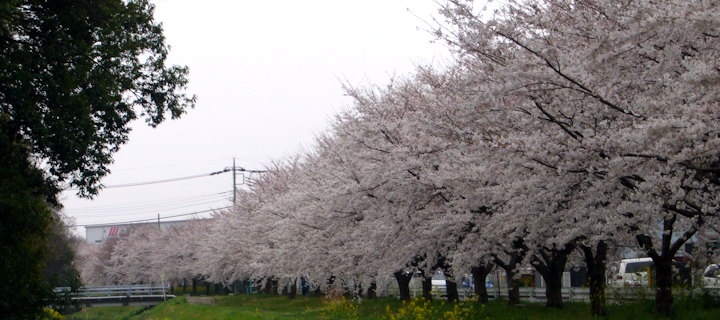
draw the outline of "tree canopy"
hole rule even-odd
[[[165,42],[162,26],[153,20],[153,6],[146,0],[129,1],[117,0],[8,0],[0,4],[0,121],[0,207],[0,220],[3,264],[11,272],[2,272],[0,280],[8,290],[35,292],[27,287],[9,286],[38,278],[41,268],[24,268],[24,264],[41,266],[44,241],[51,221],[49,209],[39,208],[58,205],[56,194],[66,187],[77,187],[79,196],[91,197],[101,189],[101,178],[108,174],[113,155],[128,138],[130,122],[141,117],[151,126],[156,126],[168,118],[176,119],[195,104],[196,97],[185,94],[189,68],[165,65],[169,49]],[[42,310],[41,295],[14,295],[4,292],[0,312],[5,317],[25,319]]]
[[[4,148],[16,148],[26,151],[24,155],[18,154],[19,161],[34,161],[45,168],[45,176],[50,192],[56,192],[66,182],[79,188],[81,195],[90,196],[98,191],[100,179],[107,174],[112,155],[127,140],[129,131],[128,123],[142,115],[150,126],[156,126],[167,117],[178,118],[190,107],[194,105],[195,97],[189,97],[182,92],[187,84],[188,67],[164,65],[169,50],[162,32],[162,26],[153,20],[153,7],[147,0],[131,1],[110,0],[96,1],[79,0],[31,1],[12,0],[0,7],[0,67],[4,71],[0,75],[0,130]]]
[[[383,290],[394,275],[401,288],[414,274],[430,275],[440,269],[448,275],[490,268],[493,262],[505,270],[510,285],[521,266],[533,266],[545,279],[547,306],[562,308],[562,273],[578,247],[589,270],[594,315],[604,314],[605,262],[617,248],[628,247],[652,258],[656,267],[656,307],[661,314],[673,314],[672,263],[686,243],[701,233],[717,238],[720,221],[720,137],[716,128],[720,110],[720,10],[718,1],[570,0],[511,0],[485,20],[472,1],[450,0],[442,6],[434,34],[456,52],[455,60],[442,68],[419,67],[416,73],[395,79],[385,86],[346,87],[355,104],[335,117],[328,132],[319,135],[314,148],[275,164],[238,194],[238,205],[202,224],[188,225],[172,243],[174,256],[193,258],[154,268],[176,268],[179,263],[188,267],[180,274],[228,283],[250,277],[264,281],[292,281],[300,277],[323,289],[332,286]],[[149,249],[154,261],[167,261],[168,250],[137,243],[145,238],[137,235],[119,244],[105,261],[134,265],[126,252]],[[120,279],[108,269],[103,278]],[[399,290],[405,299],[410,299],[409,290]],[[519,302],[517,290],[508,301]]]

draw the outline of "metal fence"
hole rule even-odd
[[[167,294],[168,287],[160,285],[133,285],[129,286],[93,286],[81,288],[78,292],[69,293],[74,301],[78,301],[83,307],[104,306],[146,306],[148,307],[159,304],[168,299],[174,298],[176,296]],[[60,287],[55,289],[56,292],[70,292],[70,287]]]
[[[91,286],[80,288],[80,289],[75,296],[80,297],[114,296],[132,296],[155,295],[167,295],[169,287],[161,285],[127,285],[125,286]],[[69,287],[60,287],[55,288],[55,292],[71,291]]]
[[[612,304],[635,301],[645,299],[655,299],[655,287],[626,287],[618,288],[608,287],[606,290],[606,302]],[[562,289],[563,302],[590,302],[590,295],[589,288],[585,287],[566,287]],[[524,287],[520,289],[520,299],[523,301],[541,303],[546,302],[546,288]],[[699,297],[706,293],[716,297],[720,296],[720,291],[716,288],[705,288],[687,289],[679,288],[672,291],[675,296],[684,296]],[[490,299],[508,299],[508,292],[507,288],[498,289],[494,288],[488,288],[488,292]]]
[[[655,299],[655,288],[651,287],[622,287],[620,288],[606,287],[606,302],[611,304],[628,302],[646,299]],[[588,287],[566,287],[562,288],[563,302],[590,302],[590,293]],[[546,303],[546,289],[541,287],[520,287],[520,297],[521,301],[536,303]],[[679,296],[686,296],[699,297],[706,294],[716,297],[720,297],[720,288],[701,288],[687,289],[679,288],[673,290],[674,295]],[[508,289],[505,287],[501,288],[494,287],[486,289],[490,300],[501,299],[508,299]],[[458,288],[459,300],[464,301],[474,298],[474,292],[472,288],[462,287]],[[422,297],[422,290],[421,286],[411,284],[411,298]],[[388,289],[387,294],[393,296],[398,296],[399,292],[396,284],[392,284]],[[444,288],[440,290],[433,289],[433,293],[437,298],[441,298],[445,295]]]

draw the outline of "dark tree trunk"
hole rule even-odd
[[[262,286],[261,292],[265,294],[269,294],[271,290],[271,285],[267,279],[264,283],[263,288]]]
[[[453,303],[459,301],[459,296],[457,286],[457,284],[453,275],[450,271],[450,266],[447,262],[447,260],[444,256],[440,256],[435,266],[433,266],[432,270],[438,269],[443,270],[446,286],[445,284],[447,298],[448,302]]]
[[[412,276],[403,271],[399,271],[394,273],[394,275],[398,284],[399,288],[400,300],[405,301],[411,301],[409,285]]]
[[[520,280],[515,277],[518,265],[524,258],[526,253],[522,239],[517,239],[513,241],[513,252],[506,252],[509,256],[508,262],[506,263],[494,255],[494,262],[504,270],[507,274],[508,296],[508,305],[516,305],[520,304]]]
[[[481,263],[477,266],[470,269],[473,276],[474,284],[474,292],[477,298],[477,303],[485,304],[489,302],[489,298],[487,290],[485,283],[485,280],[488,275],[492,271],[495,264],[492,262],[488,262],[484,263]]]
[[[283,287],[282,285],[282,289],[280,289],[280,294],[285,296],[289,294],[288,290],[288,286],[289,282],[287,283],[285,283]]]
[[[205,282],[206,292],[205,292],[207,296],[210,296],[211,294],[211,284],[209,282]]]
[[[601,316],[605,317],[607,315],[606,306],[606,296],[605,292],[606,286],[606,270],[607,244],[603,241],[598,241],[595,255],[592,247],[583,245],[580,246],[584,254],[584,258],[588,271],[591,306],[591,314],[594,316]]]
[[[265,286],[263,288],[263,293],[268,294],[277,294],[277,291],[278,281],[271,278],[267,278],[265,282]]]
[[[446,284],[447,298],[448,302],[453,303],[455,303],[459,301],[459,295],[457,286],[457,282],[455,281],[454,277],[448,277],[446,274]]]
[[[327,286],[327,293],[332,293],[334,281],[335,281],[335,276],[330,276],[326,282]]]
[[[507,275],[508,297],[508,305],[520,305],[520,280],[516,278],[516,273],[514,268],[506,270]]]
[[[428,277],[424,277],[422,282],[422,286],[423,296],[426,301],[431,301],[433,300],[432,289],[432,276]]]
[[[542,276],[545,280],[546,288],[546,307],[563,308],[562,289],[562,282],[563,270],[561,269],[549,268],[553,270],[548,271]]]
[[[214,286],[214,295],[220,295],[220,285],[217,283],[215,283]]]
[[[297,280],[295,277],[291,283],[291,284],[288,297],[291,299],[295,299],[296,298],[297,290]]]
[[[561,248],[541,248],[531,261],[532,266],[544,277],[546,285],[546,307],[563,308],[564,305],[562,297],[562,279],[566,264],[569,256],[576,247],[576,239]]]
[[[656,309],[662,315],[667,316],[671,316],[673,312],[673,303],[674,301],[672,293],[672,262],[675,255],[685,242],[693,236],[698,230],[698,225],[694,225],[682,235],[673,241],[673,226],[678,215],[674,214],[663,220],[663,229],[660,252],[655,249],[651,237],[644,234],[640,234],[636,235],[636,239],[641,248],[651,257],[655,265],[656,289]],[[639,231],[639,228],[633,226],[632,231]]]
[[[377,298],[377,284],[374,282],[373,281],[367,291],[367,298],[369,299],[373,299]]]
[[[459,297],[456,279],[455,278],[453,274],[446,270],[444,270],[444,274],[446,285],[446,287],[447,301],[451,303],[455,303],[459,301]]]
[[[662,262],[655,261],[655,268],[656,272],[655,276],[656,292],[656,305],[659,313],[665,315],[671,315],[673,311],[673,304],[674,300],[672,292],[672,259],[665,259],[661,257],[663,259],[658,259]]]
[[[193,279],[192,282],[192,293],[193,295],[197,295],[197,279]]]
[[[171,283],[170,288],[170,293],[171,295],[175,295],[175,290],[174,292],[175,288],[174,283]]]
[[[186,288],[187,286],[186,279],[183,279],[183,285],[182,294],[185,295],[186,293]]]

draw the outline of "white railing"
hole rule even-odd
[[[619,288],[607,287],[605,290],[607,303],[613,304],[634,301],[644,299],[655,299],[655,288],[649,287],[627,287]],[[589,288],[585,287],[564,287],[562,290],[563,302],[590,302],[590,297]],[[546,289],[533,287],[520,287],[520,300],[527,302],[542,303],[546,302]],[[693,289],[674,289],[675,296],[686,295],[691,295],[695,297],[701,296],[706,292],[711,295],[716,297],[720,297],[720,289],[716,288],[697,288]],[[501,299],[508,299],[508,288],[487,288],[488,295],[490,300]],[[474,298],[474,292],[469,288],[458,288],[459,299],[463,301]],[[421,287],[415,286],[410,286],[410,293],[412,298],[422,297],[422,291]],[[391,285],[388,289],[387,294],[395,296],[399,295],[397,285]],[[439,290],[433,292],[438,299],[438,295],[444,296],[445,292],[444,287]]]
[[[91,286],[80,288],[76,296],[81,297],[115,296],[132,296],[155,295],[166,295],[168,289],[166,286],[158,285],[129,285],[125,286]],[[71,291],[69,287],[60,287],[55,288],[55,292]]]
[[[617,288],[609,287],[605,289],[606,302],[611,304],[627,302],[645,299],[655,299],[655,288],[651,287],[627,287]],[[590,302],[590,297],[589,288],[585,287],[566,287],[562,289],[563,302]],[[520,290],[520,298],[522,301],[542,303],[546,301],[546,288],[522,287]],[[720,289],[714,288],[707,288],[683,289],[672,289],[675,296],[691,296],[696,297],[701,296],[705,293],[715,296],[720,296]],[[491,300],[499,298],[508,299],[508,292],[507,288],[498,289],[496,288],[488,288],[488,294]]]

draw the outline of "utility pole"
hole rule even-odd
[[[224,170],[217,173],[223,173],[232,170],[233,174],[233,189],[232,187],[233,193],[233,206],[236,206],[237,198],[237,191],[236,172],[239,171],[244,173],[246,172],[250,174],[255,173],[263,173],[267,171],[261,170],[246,170],[245,168],[241,167],[236,167],[235,157],[233,157],[233,165],[231,170],[229,167],[224,168]],[[245,177],[243,173],[243,179],[241,183],[245,184]]]
[[[236,205],[236,192],[237,194],[236,185],[236,172],[235,157],[233,157],[233,166],[232,170],[233,174],[233,207],[237,206]]]

